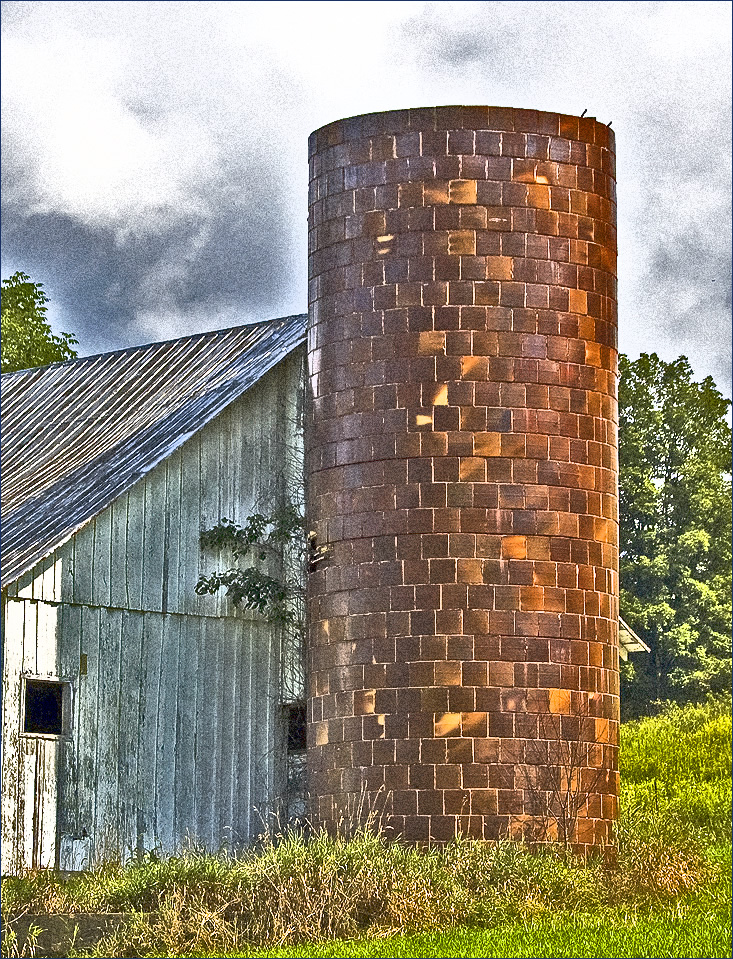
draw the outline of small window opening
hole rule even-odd
[[[307,727],[306,718],[306,707],[304,703],[298,703],[286,706],[287,730],[287,752],[294,752],[306,749],[306,731]]]
[[[25,678],[25,703],[23,732],[32,734],[61,735],[65,732],[65,702],[67,702],[70,688],[68,683],[56,680],[45,680]]]

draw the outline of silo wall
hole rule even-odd
[[[318,550],[309,577],[309,784],[314,818],[332,827],[378,811],[386,828],[410,841],[443,842],[456,835],[567,840],[580,849],[608,844],[618,796],[618,583],[616,223],[614,134],[597,120],[519,109],[455,106],[371,114],[331,123],[310,135],[309,252],[309,385],[306,466],[308,508]]]

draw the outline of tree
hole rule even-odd
[[[62,333],[58,336],[53,334],[46,315],[48,299],[40,283],[34,283],[28,275],[22,272],[17,272],[2,283],[0,295],[1,311],[1,372],[7,372],[39,366],[76,357],[77,353],[74,347],[79,341],[70,333]]]
[[[692,381],[692,371],[685,356],[667,364],[655,354],[642,354],[636,362],[620,356],[619,419],[620,483],[620,571],[621,605],[624,617],[643,637],[652,650],[622,668],[624,712],[632,716],[647,711],[649,702],[669,699],[680,702],[731,688],[731,431],[727,418],[730,401],[722,396],[709,376],[700,383]]]

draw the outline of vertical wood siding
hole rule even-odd
[[[236,611],[223,596],[198,597],[193,589],[200,575],[228,562],[225,556],[201,554],[199,534],[225,516],[240,522],[267,496],[286,465],[300,462],[300,439],[297,431],[301,354],[283,361],[246,394],[6,592],[3,605],[2,872],[6,874],[34,864],[49,866],[79,854],[93,862],[154,849],[167,853],[195,842],[211,849],[247,843],[259,833],[282,785],[284,748],[280,719],[280,640],[277,632],[252,613]],[[71,733],[65,738],[21,736],[22,673],[60,677],[72,681],[73,713]],[[79,668],[84,654],[86,674]]]

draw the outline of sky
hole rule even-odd
[[[620,349],[632,357],[652,350],[668,361],[687,354],[697,379],[711,375],[724,395],[731,395],[731,10],[730,2],[516,2],[181,2],[9,1],[1,3],[1,277],[23,270],[47,290],[52,328],[76,334],[80,356],[307,310],[307,137],[312,130],[342,117],[383,110],[458,103],[520,107],[594,117],[613,125],[617,144]]]

